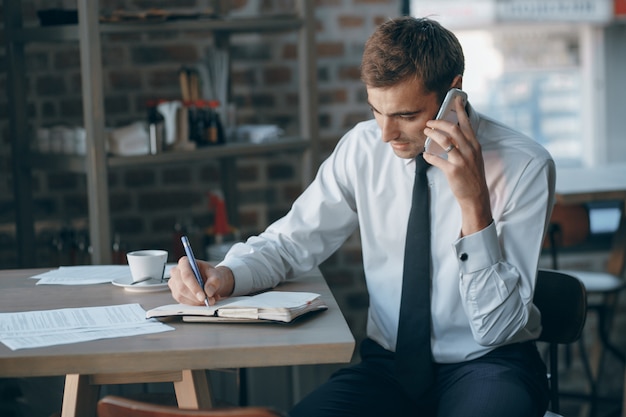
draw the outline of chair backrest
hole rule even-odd
[[[538,273],[533,302],[541,313],[542,332],[538,340],[551,343],[568,344],[578,340],[582,332],[586,320],[587,306],[586,290],[580,280],[564,272],[544,269],[540,269]]]
[[[281,417],[282,414],[267,408],[257,407],[233,407],[221,409],[201,410],[180,409],[175,407],[164,405],[151,404],[135,400],[110,395],[103,398],[98,402],[97,409],[97,416],[100,417],[205,417]]]
[[[551,408],[553,412],[559,413],[558,355],[558,344],[568,344],[577,341],[580,337],[586,320],[587,310],[587,297],[585,288],[580,280],[566,273],[553,270],[539,269],[537,277],[533,302],[541,313],[542,332],[537,340],[549,343],[550,395]]]

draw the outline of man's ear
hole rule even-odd
[[[450,88],[455,88],[462,89],[462,82],[463,76],[459,74],[455,76],[452,83]]]

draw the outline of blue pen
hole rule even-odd
[[[187,236],[182,236],[181,239],[183,246],[196,279],[200,287],[204,291],[204,285],[198,266]],[[205,293],[205,298],[204,302],[207,307],[209,307],[208,296],[207,298]]]

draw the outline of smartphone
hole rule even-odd
[[[455,100],[458,95],[463,99],[463,107],[465,107],[467,100],[467,94],[463,91],[453,87],[446,95],[442,104],[436,116],[436,120],[445,120],[454,123],[458,123],[458,118],[456,112]],[[447,160],[447,154],[443,148],[435,141],[428,136],[425,142],[425,152],[431,154],[436,155]]]

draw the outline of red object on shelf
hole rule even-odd
[[[228,222],[225,202],[222,193],[218,191],[214,191],[209,193],[209,197],[210,205],[214,211],[214,225],[213,232],[216,236],[228,234],[230,232],[230,228]]]

